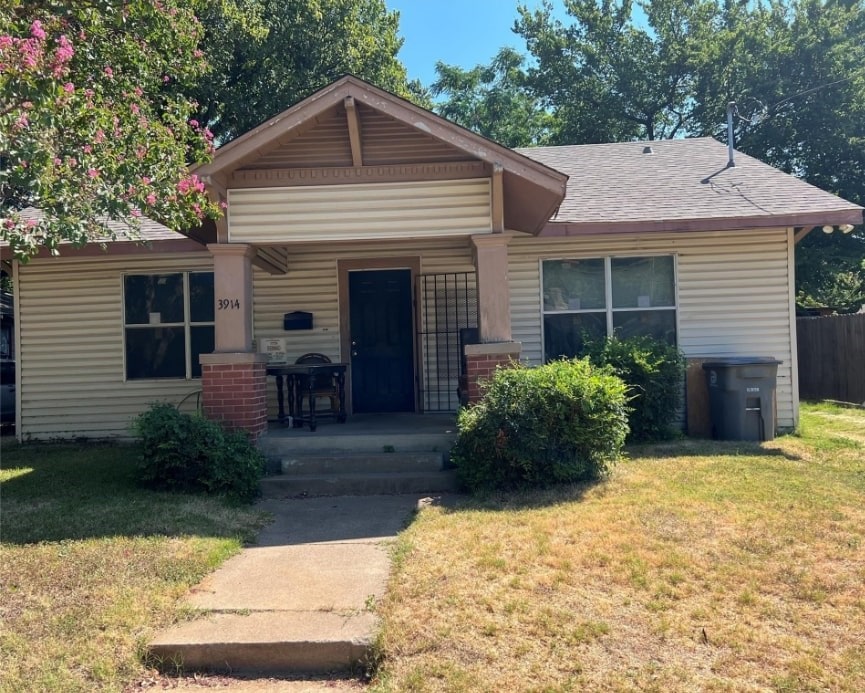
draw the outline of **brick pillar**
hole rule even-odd
[[[467,345],[464,347],[466,363],[466,375],[469,403],[474,403],[480,400],[482,392],[481,383],[485,380],[489,379],[498,367],[506,367],[514,362],[518,362],[521,350],[521,343],[512,341],[506,342]]]
[[[239,352],[203,354],[199,357],[202,367],[202,404],[205,417],[224,423],[229,428],[246,431],[254,441],[267,430],[266,389],[266,358],[264,354]]]

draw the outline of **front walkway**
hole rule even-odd
[[[378,626],[374,606],[384,593],[390,569],[388,543],[403,529],[421,500],[419,495],[338,497],[262,501],[261,508],[273,514],[275,521],[261,532],[256,545],[245,549],[201,582],[186,599],[189,606],[207,613],[202,618],[180,624],[154,638],[149,651],[164,662],[182,663],[184,669],[281,674],[346,670],[364,663]]]

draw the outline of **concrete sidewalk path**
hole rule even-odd
[[[188,597],[189,606],[207,612],[202,618],[180,624],[156,636],[149,649],[160,661],[179,664],[186,670],[279,673],[344,671],[365,660],[378,627],[373,606],[384,594],[390,570],[388,543],[407,525],[419,503],[435,502],[417,495],[353,496],[266,500],[258,507],[272,514],[275,520],[260,532],[256,544],[244,549],[197,585]]]

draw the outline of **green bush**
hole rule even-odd
[[[140,479],[144,484],[156,488],[186,492],[201,492],[232,497],[239,500],[250,501],[257,495],[259,482],[264,469],[264,458],[244,433],[227,431],[218,423],[197,415],[182,414],[171,404],[158,403],[135,419],[134,429],[141,438],[143,451],[140,468]]]
[[[586,343],[586,354],[596,365],[608,365],[629,387],[631,413],[629,417],[629,442],[644,442],[670,439],[678,434],[675,425],[682,402],[684,386],[685,360],[676,347],[646,336],[624,339],[612,338]]]
[[[604,475],[619,456],[627,433],[626,385],[608,369],[595,367],[587,359],[554,361],[536,368],[517,367],[498,370],[488,384],[480,402],[461,411],[458,418],[458,438],[451,455],[463,484],[472,490],[489,489],[517,489],[596,479]]]

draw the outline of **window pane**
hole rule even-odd
[[[606,336],[606,313],[551,314],[544,316],[545,361],[561,357],[582,356],[585,338],[600,339]]]
[[[199,362],[199,357],[201,353],[208,354],[213,353],[215,343],[213,326],[194,326],[190,328],[191,340],[191,373],[192,377],[201,377],[201,366]]]
[[[184,322],[184,302],[182,273],[163,275],[126,275],[124,282],[125,316],[126,324],[145,324],[180,323]]]
[[[190,318],[191,322],[214,322],[214,282],[213,273],[190,273],[189,278],[190,304]]]
[[[545,311],[605,309],[604,266],[604,259],[589,259],[587,260],[549,260],[543,262],[543,294]]]
[[[657,310],[655,311],[621,311],[613,313],[613,320],[614,330],[617,336],[623,339],[635,336],[650,336],[660,341],[665,341],[671,345],[676,346],[675,310]]]
[[[155,327],[153,328],[138,328],[126,329],[126,370],[128,379],[153,378],[182,378],[186,376],[184,327]]]
[[[661,256],[644,258],[612,258],[611,263],[613,308],[625,308],[670,307],[675,306],[673,260],[673,256]]]

